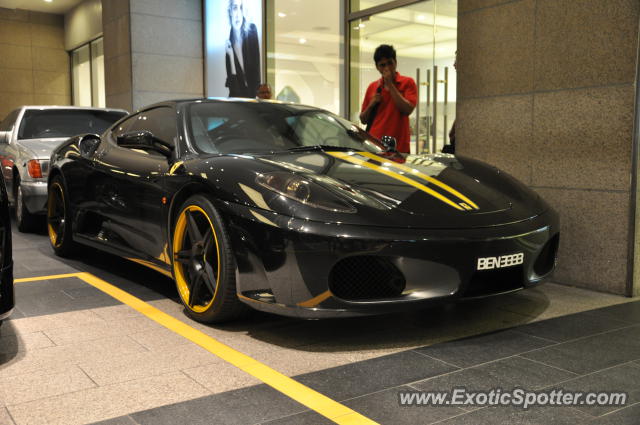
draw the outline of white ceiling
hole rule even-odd
[[[57,14],[64,14],[83,1],[84,0],[53,0],[50,2],[46,2],[43,0],[0,0],[0,7],[2,8],[27,10],[41,12]]]

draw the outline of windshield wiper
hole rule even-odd
[[[345,151],[353,151],[358,149],[351,147],[337,146],[329,145],[313,145],[309,146],[300,146],[292,148],[287,149],[288,152],[297,152],[318,151],[322,150]]]

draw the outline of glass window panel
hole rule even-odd
[[[90,53],[89,46],[87,45],[77,49],[72,52],[73,95],[73,104],[77,106],[92,106],[91,97],[91,76]]]
[[[272,89],[274,99],[306,104],[326,109],[335,113],[340,113],[340,97],[342,82],[342,68],[341,48],[343,41],[341,19],[341,11],[345,0],[306,1],[290,0],[275,0],[268,3],[267,15],[269,23],[267,66],[267,77]]]
[[[92,92],[93,106],[100,107],[105,107],[106,103],[105,94],[104,60],[103,39],[101,38],[91,43],[91,50]]]
[[[382,5],[386,4],[390,2],[390,0],[350,0],[350,11],[355,12],[363,10]]]
[[[456,85],[456,75],[454,65],[457,42],[457,0],[429,0],[352,21],[349,26],[350,35],[351,71],[349,117],[353,122],[357,122],[365,92],[369,84],[380,77],[373,60],[373,53],[380,44],[392,44],[397,51],[398,71],[403,75],[416,79],[420,69],[419,103],[420,105],[419,134],[415,135],[417,110],[410,115],[411,137],[411,152],[428,150],[433,141],[435,128],[436,151],[440,151],[444,143],[448,141],[448,132],[455,119]],[[438,66],[437,103],[434,116],[434,87],[433,82],[434,66]],[[367,4],[367,8],[376,5],[361,1],[363,5]],[[445,86],[447,91],[447,103],[445,108]],[[445,67],[447,76],[445,84]],[[416,38],[416,34],[424,35]],[[428,74],[430,81],[427,85]]]

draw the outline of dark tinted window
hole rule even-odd
[[[15,122],[20,111],[19,109],[12,111],[0,124],[0,131],[11,131]]]
[[[134,115],[121,122],[111,130],[112,135],[114,139],[128,131],[132,124],[136,121],[138,116]]]
[[[126,113],[114,111],[80,110],[50,109],[48,110],[27,110],[21,122],[18,134],[19,139],[45,138],[68,137],[84,133],[90,133],[101,134],[116,121],[123,117]]]
[[[189,125],[196,150],[205,153],[254,153],[280,151],[305,146],[325,145],[377,152],[383,151],[381,145],[366,133],[345,119],[325,111],[307,107],[261,103],[228,103],[198,103],[190,106]]]
[[[133,131],[146,130],[151,132],[154,136],[156,138],[175,146],[175,138],[177,134],[176,127],[176,114],[173,108],[165,107],[161,107],[142,112],[138,114],[132,124],[127,131]]]

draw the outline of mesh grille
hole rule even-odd
[[[329,276],[329,288],[334,295],[345,300],[361,300],[398,297],[405,288],[405,278],[395,265],[388,258],[371,256],[356,256],[340,260],[333,268]]]
[[[519,266],[500,269],[479,271],[475,272],[464,294],[465,297],[476,297],[494,294],[522,288],[523,286],[523,266]]]

